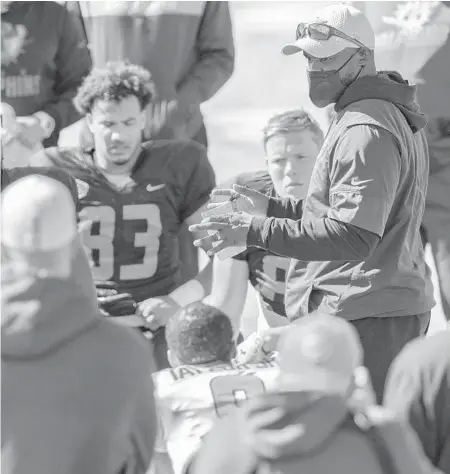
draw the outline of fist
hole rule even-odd
[[[153,331],[161,327],[166,325],[170,317],[178,311],[180,307],[173,299],[168,296],[159,296],[161,297],[150,298],[141,302],[138,306],[137,312],[147,321],[147,326]]]

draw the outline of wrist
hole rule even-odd
[[[42,129],[44,138],[49,138],[52,134],[55,128],[55,120],[48,113],[41,111],[40,111],[33,114],[34,117],[37,118],[40,124],[41,128]]]
[[[168,295],[180,308],[201,300],[206,297],[206,293],[202,284],[197,280],[193,279],[184,284],[172,292]]]

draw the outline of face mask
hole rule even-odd
[[[309,87],[309,95],[310,99],[315,106],[319,108],[322,108],[337,101],[346,87],[341,81],[339,73],[350,61],[356,53],[354,53],[338,70],[322,71],[307,71],[307,75]],[[355,79],[355,81],[362,69],[362,67]]]

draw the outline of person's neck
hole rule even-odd
[[[220,361],[217,360],[213,361],[202,363],[195,364],[196,367],[203,368],[207,368],[217,366],[227,366],[231,365],[231,361],[227,362],[228,361]]]
[[[133,169],[139,157],[142,147],[138,146],[126,163],[119,165],[113,163],[104,156],[98,152],[94,152],[93,158],[96,165],[99,170],[104,173],[110,175],[131,175]]]

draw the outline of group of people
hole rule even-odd
[[[57,97],[53,83],[51,100],[23,111],[5,100],[9,120],[18,126],[8,129],[8,144],[16,140],[33,151],[26,156],[10,150],[2,161],[2,469],[7,473],[121,473],[172,472],[176,474],[282,472],[450,473],[450,329],[424,339],[435,302],[421,231],[428,193],[429,157],[426,133],[427,119],[416,100],[416,89],[396,71],[377,71],[375,64],[375,34],[365,14],[350,5],[334,5],[320,10],[310,22],[298,24],[295,41],[282,49],[285,55],[301,53],[306,57],[310,99],[317,108],[334,104],[333,120],[326,134],[306,109],[293,109],[270,118],[263,132],[265,169],[240,175],[216,187],[214,171],[209,161],[199,105],[217,91],[231,73],[234,54],[227,2],[113,2],[107,6],[89,2],[69,2],[64,6],[48,2],[61,19],[59,35],[72,31],[71,44],[84,59],[75,65],[65,52],[53,49],[52,63],[86,67],[73,81],[69,92]],[[197,38],[192,51],[168,52],[180,62],[158,62],[158,48],[147,58],[137,39],[146,29],[155,32],[154,43],[184,49],[193,45],[186,38]],[[258,290],[257,331],[248,336],[241,331],[248,281]],[[51,138],[79,116],[83,123],[80,147],[57,148]],[[19,34],[18,22],[37,18],[22,2],[11,2],[3,12]],[[120,48],[99,39],[104,31],[121,31],[124,15],[133,23]],[[193,262],[198,257],[185,233],[187,227],[209,259],[200,271]],[[32,122],[41,131],[31,147],[26,144]],[[92,43],[99,44],[91,69]],[[233,257],[219,258],[222,250],[232,250]]]

